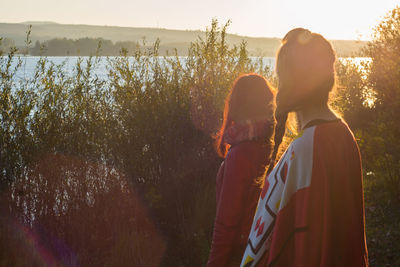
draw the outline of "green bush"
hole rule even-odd
[[[136,49],[133,57],[128,57],[128,51],[122,49],[121,56],[107,59],[107,77],[98,77],[94,71],[103,59],[96,56],[78,60],[72,75],[67,72],[66,62],[59,65],[51,63],[46,57],[40,57],[32,77],[18,81],[15,77],[16,72],[25,66],[24,58],[16,58],[15,49],[0,59],[0,107],[1,111],[0,170],[2,209],[9,219],[2,221],[3,229],[9,229],[13,223],[23,225],[25,234],[16,228],[13,235],[0,233],[1,248],[0,255],[5,265],[23,261],[15,258],[16,252],[28,243],[35,245],[25,249],[27,262],[34,260],[69,265],[78,265],[203,266],[207,260],[215,212],[215,176],[221,161],[214,152],[212,136],[221,122],[224,99],[232,82],[240,73],[256,71],[263,75],[270,75],[269,69],[258,60],[250,60],[245,43],[229,48],[225,40],[228,24],[221,27],[214,20],[205,37],[192,43],[186,59],[176,56],[160,57],[158,53],[159,41],[151,48]],[[45,258],[38,252],[38,248],[51,256]]]
[[[400,8],[398,7],[391,11],[375,29],[373,38],[362,53],[371,59],[361,67],[353,64],[342,64],[337,67],[339,82],[338,94],[333,103],[339,109],[354,131],[359,144],[363,160],[366,207],[366,228],[370,262],[371,266],[396,266],[400,264],[400,257],[398,253],[400,249],[400,212],[400,119],[399,115],[400,110]]]

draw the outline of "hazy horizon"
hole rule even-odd
[[[82,23],[63,23],[55,21],[32,21],[28,20],[26,21],[16,22],[0,21],[0,25],[1,23],[8,24],[13,24],[32,25],[34,28],[36,24],[37,25],[52,24],[64,25],[79,26],[79,25],[84,26],[92,26],[107,27],[130,28],[139,28],[146,29],[144,28],[153,29],[167,30],[176,31],[196,31],[205,32],[207,27],[208,28],[210,27],[211,21],[201,29],[180,29],[172,28],[145,26],[140,27],[138,26],[131,26],[109,25],[88,24]],[[241,37],[258,38],[276,38],[280,39],[284,36],[257,36],[245,35],[237,33],[230,32],[228,28],[228,34],[230,34],[237,35]],[[228,21],[220,21],[219,19],[220,27]],[[356,39],[329,39],[332,40],[358,40]],[[365,41],[364,39],[360,39],[361,41]]]
[[[229,33],[252,37],[275,37],[280,38],[289,30],[296,27],[303,27],[322,34],[329,39],[342,40],[370,40],[372,30],[387,13],[399,3],[395,0],[385,0],[381,2],[356,0],[352,1],[342,0],[333,1],[311,0],[297,1],[293,0],[273,1],[250,0],[245,3],[237,0],[222,0],[215,2],[211,0],[197,1],[189,1],[171,0],[167,2],[158,0],[138,1],[127,1],[116,0],[112,1],[98,0],[77,1],[79,0],[61,1],[42,0],[38,2],[23,0],[5,0],[0,11],[1,23],[19,23],[27,21],[49,21],[64,24],[128,27],[153,28],[180,30],[205,30],[213,18],[218,19],[222,24],[231,19],[232,23],[229,29]]]

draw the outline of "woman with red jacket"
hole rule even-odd
[[[232,87],[230,93],[226,99],[223,124],[216,138],[216,148],[220,156],[225,158],[221,165],[217,175],[216,186],[216,198],[217,206],[212,245],[207,266],[238,266],[245,248],[261,189],[258,178],[262,176],[269,161],[272,147],[272,139],[275,127],[274,112],[275,107],[274,96],[274,91],[265,78],[257,74],[244,74],[237,78]]]

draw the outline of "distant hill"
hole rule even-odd
[[[48,21],[24,21],[26,22],[22,22],[19,24],[30,25],[36,25],[51,24],[57,24],[59,23]]]
[[[126,27],[108,26],[80,25],[60,24],[52,22],[28,21],[21,23],[0,23],[0,37],[8,38],[14,40],[17,46],[23,46],[28,25],[32,25],[32,31],[31,38],[34,44],[37,40],[42,42],[57,38],[77,39],[86,37],[93,38],[101,38],[115,42],[127,41],[138,42],[145,38],[148,43],[153,43],[158,37],[161,41],[161,49],[170,50],[174,48],[178,48],[178,53],[184,55],[190,43],[194,41],[200,36],[204,36],[204,32],[197,30],[175,30],[156,28],[142,28]],[[249,51],[251,55],[260,56],[274,56],[280,44],[280,38],[260,38],[241,36],[233,34],[228,34],[227,41],[230,45],[236,44],[237,46],[243,40],[247,41]],[[339,56],[345,56],[360,55],[359,50],[366,43],[362,41],[348,40],[331,40],[336,49]]]

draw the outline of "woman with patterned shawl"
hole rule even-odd
[[[276,117],[277,121],[274,150],[272,156],[272,162],[265,178],[264,185],[261,193],[241,266],[302,266],[306,267],[321,266],[348,266],[355,267],[368,265],[365,231],[361,160],[359,150],[355,139],[347,124],[332,111],[328,104],[328,98],[335,81],[335,53],[330,43],[320,35],[301,28],[290,31],[284,38],[277,55],[276,71],[279,83],[278,89]],[[299,133],[286,150],[278,162],[273,163],[285,132],[286,123],[289,112],[296,112]]]

